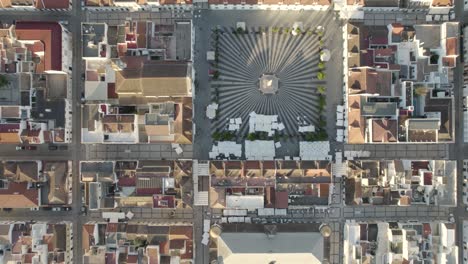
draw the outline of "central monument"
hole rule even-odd
[[[270,95],[275,94],[278,92],[278,88],[279,80],[274,74],[263,74],[259,79],[259,89],[262,94],[266,95]]]

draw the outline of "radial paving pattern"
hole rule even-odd
[[[311,34],[303,34],[295,37],[290,33],[273,33],[269,28],[268,33],[260,34],[251,33],[259,29],[249,28],[249,34],[232,34],[232,28],[224,28],[224,33],[219,36],[219,68],[220,76],[218,80],[212,82],[212,89],[217,89],[218,95],[218,101],[220,106],[217,120],[213,122],[212,130],[223,130],[226,125],[228,118],[242,117],[243,123],[239,132],[246,134],[248,129],[248,115],[252,110],[259,114],[274,115],[279,115],[279,121],[284,123],[286,127],[284,132],[293,135],[297,133],[297,117],[305,118],[308,122],[315,124],[319,118],[318,109],[318,99],[315,88],[322,82],[315,78],[318,71],[319,51],[319,45],[318,36]],[[259,78],[264,74],[273,74],[279,79],[278,90],[275,94],[263,94],[259,89]]]

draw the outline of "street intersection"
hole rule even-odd
[[[208,38],[206,26],[216,22],[206,19],[206,14],[224,11],[210,11],[194,5],[194,13],[200,15],[193,20],[195,32],[195,67],[198,77],[198,86],[195,90],[194,107],[195,114],[194,121],[196,125],[195,141],[193,146],[183,146],[184,151],[182,156],[177,155],[168,144],[107,145],[81,145],[81,105],[78,103],[73,106],[73,141],[69,145],[67,151],[49,151],[46,146],[40,146],[36,152],[17,152],[14,145],[5,145],[0,147],[0,160],[73,160],[73,196],[72,212],[55,212],[20,210],[9,212],[0,212],[0,219],[4,221],[73,221],[74,235],[74,263],[82,263],[81,256],[83,252],[81,246],[81,224],[91,221],[104,221],[99,213],[90,213],[82,215],[81,210],[82,192],[80,186],[79,162],[83,160],[148,159],[206,159],[210,143],[208,120],[203,118],[204,107],[208,102],[210,93],[205,75],[208,69],[205,61],[201,59],[206,52]],[[437,220],[448,221],[449,214],[454,214],[458,230],[457,235],[458,244],[462,249],[463,241],[462,230],[463,220],[468,220],[468,214],[462,201],[463,197],[461,191],[457,192],[457,206],[452,208],[433,206],[414,206],[406,207],[384,206],[375,207],[357,206],[344,206],[342,185],[338,178],[335,185],[332,203],[326,211],[315,209],[303,211],[290,210],[283,218],[294,223],[328,222],[332,229],[331,263],[339,263],[342,259],[343,222],[350,219],[363,220]],[[352,150],[366,150],[371,152],[369,159],[451,159],[457,161],[457,186],[463,186],[463,160],[468,158],[468,145],[463,142],[462,90],[463,84],[463,67],[457,67],[455,74],[455,143],[444,144],[352,145],[336,143],[335,149]],[[73,0],[73,9],[69,12],[52,12],[0,11],[0,22],[10,22],[14,20],[67,21],[74,38],[73,53],[72,93],[74,102],[79,102],[83,85],[80,77],[82,73],[81,38],[80,33],[81,22],[100,19],[119,23],[129,17],[141,19],[153,18],[158,19],[170,19],[176,15],[184,19],[191,18],[191,12],[177,13],[169,12],[168,15],[150,13],[98,12],[84,11],[81,7],[81,0]],[[200,243],[201,238],[203,219],[217,220],[221,212],[200,206],[190,209],[176,210],[175,215],[165,209],[121,208],[116,211],[131,211],[136,214],[131,221],[167,223],[190,222],[194,224],[195,237],[196,264],[207,264],[209,259],[209,249]],[[457,20],[464,22],[468,17],[464,15],[462,8],[456,8]],[[463,263],[463,250],[460,250],[460,263]],[[267,222],[272,220],[258,218],[259,222]],[[368,15],[368,19],[375,20],[375,16]],[[235,17],[237,13],[230,13],[230,18]],[[415,19],[419,19],[419,15],[415,14]],[[384,17],[392,21],[393,17]],[[456,3],[463,5],[463,0]]]

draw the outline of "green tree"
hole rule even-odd
[[[242,29],[244,28],[238,27],[236,30],[238,34],[243,34],[246,32]]]
[[[324,109],[326,104],[326,100],[325,96],[321,95],[319,97],[319,109],[323,109],[322,110]]]
[[[285,28],[284,31],[287,35],[290,31],[290,29],[289,28]]]
[[[274,141],[280,141],[281,137],[278,133],[274,133],[276,134],[273,136]]]
[[[221,136],[221,141],[228,141],[233,140],[231,139],[235,136],[233,134],[227,131],[226,131],[222,133]]]
[[[221,139],[221,135],[220,133],[216,131],[216,133],[215,131],[212,135],[213,140],[215,141],[219,141]]]
[[[326,74],[322,71],[318,72],[317,76],[318,80],[324,80],[326,78]]]
[[[325,119],[320,118],[319,121],[318,126],[319,128],[323,128],[326,127],[326,123],[327,124]]]
[[[272,29],[272,33],[278,33],[279,32],[279,28],[277,27],[273,27]]]
[[[324,130],[318,130],[320,131],[316,132],[316,137],[317,141],[324,141],[328,139],[328,135],[326,131]]]
[[[317,93],[321,95],[327,94],[326,93],[326,87],[321,85],[317,87]]]
[[[10,82],[8,81],[5,75],[0,75],[0,88],[4,87],[5,86],[9,85]]]
[[[142,247],[146,247],[148,244],[148,242],[146,238],[142,237],[136,237],[133,242],[134,242],[135,247],[137,248]]]
[[[309,132],[307,134],[306,132],[305,139],[307,141],[314,141],[316,140],[316,136],[315,133]]]
[[[325,63],[321,61],[321,62],[318,63],[318,68],[320,69],[324,69],[325,67]]]
[[[298,26],[295,30],[295,31],[298,35],[301,34],[301,30]]]
[[[247,137],[248,140],[251,141],[255,141],[257,139],[257,135],[254,133],[249,133]]]
[[[216,79],[214,80],[218,79],[220,74],[219,71],[215,70],[217,71],[214,71],[213,75],[213,79]]]

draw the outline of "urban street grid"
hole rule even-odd
[[[326,44],[333,53],[327,69],[327,97],[326,122],[332,152],[353,151],[369,151],[368,160],[413,159],[417,160],[448,159],[457,161],[457,204],[451,207],[435,206],[393,206],[389,205],[369,206],[345,206],[344,181],[340,178],[333,178],[332,201],[326,210],[315,208],[304,210],[288,210],[285,217],[291,225],[297,224],[312,225],[326,223],[331,227],[329,263],[343,263],[343,243],[345,222],[349,220],[364,221],[449,221],[452,214],[456,225],[456,238],[459,249],[459,263],[468,263],[464,259],[463,223],[468,220],[467,199],[463,194],[464,178],[463,160],[468,159],[468,144],[464,143],[463,118],[463,66],[462,55],[457,60],[458,66],[454,69],[455,143],[427,144],[348,144],[335,141],[336,129],[334,125],[336,118],[334,109],[344,101],[342,88],[343,78],[342,41],[341,27],[347,22],[341,19],[335,20],[336,14],[332,7],[322,11],[312,10],[290,11],[264,10],[211,10],[206,3],[195,3],[183,11],[167,9],[154,10],[100,9],[85,9],[81,0],[72,0],[72,11],[42,11],[0,10],[0,21],[7,24],[16,21],[57,21],[67,24],[73,40],[72,89],[72,142],[68,143],[68,150],[49,151],[47,146],[39,146],[36,152],[16,151],[14,144],[0,146],[0,160],[39,160],[72,161],[72,201],[71,211],[65,212],[31,211],[27,209],[16,209],[12,211],[0,211],[0,221],[73,222],[73,263],[82,263],[82,224],[90,222],[106,222],[99,210],[82,215],[83,193],[80,181],[80,161],[151,160],[163,160],[180,159],[207,160],[213,143],[211,136],[214,130],[225,125],[226,119],[241,115],[244,120],[257,107],[269,107],[269,113],[285,114],[283,122],[296,122],[288,119],[300,112],[307,103],[315,104],[315,95],[311,96],[303,90],[321,83],[316,80],[309,81],[303,74],[312,75],[318,70],[314,65],[318,60],[317,56],[305,54],[294,54],[295,44],[272,44],[277,40],[255,35],[240,39],[227,33],[221,39],[222,52],[229,54],[220,60],[221,72],[227,72],[217,81],[211,82],[208,75],[210,66],[204,57],[210,48],[211,29],[222,28],[230,32],[237,21],[243,21],[251,28],[270,27],[274,25],[291,27],[295,21],[302,21],[309,26],[325,25],[327,29]],[[184,20],[192,20],[194,37],[193,50],[193,64],[196,82],[194,90],[193,103],[194,140],[193,145],[182,145],[183,155],[178,155],[170,143],[138,144],[81,144],[81,100],[84,83],[81,77],[83,73],[83,63],[81,45],[81,22],[104,22],[110,25],[119,25],[131,20],[151,20],[157,23]],[[108,210],[114,212],[131,212],[135,215],[128,223],[154,223],[165,225],[188,223],[194,225],[194,259],[196,264],[209,264],[211,257],[210,247],[200,243],[203,232],[203,220],[218,222],[223,214],[222,210],[203,206],[193,206],[193,208],[176,209],[174,213],[169,209],[125,207]],[[280,81],[291,82],[291,96],[278,104],[250,101],[257,76],[264,72],[273,71],[277,65],[266,65],[263,56],[289,56],[289,51],[297,58],[290,60],[283,58],[280,62],[287,72]],[[369,26],[384,25],[397,22],[405,24],[426,23],[425,12],[406,13],[395,11],[382,13],[368,11],[360,21]],[[227,95],[220,100],[220,119],[213,125],[205,116],[206,106],[212,102],[213,86],[219,87],[219,96]],[[468,17],[463,10],[464,1],[455,0],[455,21],[468,24]],[[244,51],[260,42],[264,50],[258,50],[253,59]],[[297,146],[291,143],[284,155],[297,156]],[[317,122],[318,116],[312,111],[304,109],[304,115],[310,116],[312,122]],[[258,216],[257,223],[270,224],[275,222]],[[315,41],[311,36],[310,50],[316,50]],[[253,103],[243,105],[238,98]],[[243,224],[238,224],[239,229],[243,229]],[[294,63],[289,69],[287,63]],[[246,64],[249,58],[251,65]],[[288,142],[281,142],[287,146]]]

